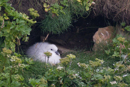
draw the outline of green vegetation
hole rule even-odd
[[[21,54],[15,53],[16,44],[18,47],[20,44],[20,40],[22,39],[24,41],[28,41],[28,39],[27,35],[30,35],[31,28],[30,27],[35,23],[37,22],[32,19],[30,19],[28,18],[30,17],[23,13],[19,13],[12,7],[11,6],[8,2],[8,0],[0,0],[0,42],[0,61],[0,87],[17,87],[25,85],[23,82],[24,80],[23,76],[20,73],[23,68],[28,68],[29,64],[33,63],[32,62],[31,58],[30,60],[29,58],[24,60],[26,64],[23,63],[23,60],[19,59],[23,56],[19,55]],[[37,14],[35,15],[32,14],[33,18],[34,16],[38,16]],[[35,11],[34,9],[33,11]],[[30,12],[31,14],[31,11]]]
[[[124,22],[121,23],[122,28],[123,26],[126,31],[130,31],[130,26],[127,25],[127,27],[125,22]]]
[[[113,39],[113,44],[111,44],[111,46],[107,47],[110,49],[106,49],[105,52],[102,51],[94,53],[94,52],[88,53],[90,54],[83,52],[85,51],[81,51],[74,53],[75,55],[70,54],[61,59],[61,63],[55,66],[42,64],[39,62],[34,62],[30,68],[32,70],[29,70],[25,69],[26,75],[29,76],[28,78],[25,75],[25,79],[28,79],[31,78],[29,83],[35,87],[36,85],[39,87],[42,85],[43,85],[46,87],[59,87],[64,86],[62,87],[67,87],[71,86],[72,87],[105,87],[129,87],[130,85],[129,79],[130,75],[129,73],[130,61],[129,63],[130,58],[129,47],[130,47],[127,40],[124,38],[120,36],[118,36]],[[121,44],[123,44],[123,48],[122,46]],[[38,67],[42,67],[42,69],[40,68]],[[30,76],[32,75],[34,75],[34,76]],[[32,72],[31,74],[29,73]],[[36,83],[37,81],[37,85]]]
[[[105,52],[101,51],[96,52],[86,53],[83,51],[78,51],[72,54],[74,54],[75,55],[70,54],[61,59],[61,63],[57,65],[52,65],[35,61],[28,60],[30,63],[27,62],[27,59],[22,58],[22,60],[26,60],[26,61],[22,62],[25,64],[31,64],[31,65],[21,70],[20,69],[19,75],[22,75],[24,79],[22,82],[24,86],[43,87],[41,86],[48,87],[62,87],[60,86],[66,87],[70,87],[68,86],[75,87],[94,87],[92,86],[99,87],[129,87],[130,85],[129,79],[130,75],[129,73],[130,61],[129,63],[130,58],[129,47],[130,47],[127,40],[124,38],[120,36],[118,36],[113,39],[113,44],[106,49],[105,50],[104,48]],[[123,48],[122,46],[121,44],[123,44]]]
[[[52,14],[47,15],[46,17],[42,22],[42,23],[41,27],[43,32],[50,32],[48,33],[52,32],[54,34],[58,34],[64,31],[65,29],[66,31],[68,27],[71,26],[71,19],[72,21],[71,16],[69,12],[66,11],[68,10],[63,11],[68,14],[66,15],[65,15],[60,12],[59,15],[60,16],[57,16],[53,18],[52,19]]]
[[[129,41],[123,37],[119,35],[118,35],[113,39],[113,43],[109,44],[111,45],[105,49],[101,51],[96,52],[86,53],[83,51],[76,52],[72,54],[72,53],[67,55],[61,59],[61,63],[56,65],[43,63],[37,61],[33,61],[33,60],[15,52],[15,49],[16,45],[20,46],[20,38],[27,42],[28,38],[27,35],[29,35],[31,30],[30,26],[35,23],[37,22],[32,19],[29,19],[28,15],[22,13],[18,13],[12,6],[6,2],[9,0],[1,0],[0,3],[0,47],[1,45],[0,54],[0,87],[30,87],[28,86],[37,87],[129,87],[130,85],[130,52],[130,48]],[[89,10],[86,3],[89,0],[79,0],[74,2],[68,3],[65,0],[59,3],[63,5],[58,4],[52,5],[52,8],[50,8],[50,12],[47,18],[51,17],[50,18],[50,19],[44,19],[46,20],[54,22],[52,19],[59,20],[56,22],[61,22],[60,27],[57,23],[55,29],[58,26],[58,29],[53,31],[52,28],[46,27],[49,31],[50,32],[56,33],[60,33],[62,30],[59,29],[62,25],[64,29],[67,27],[61,24],[67,22],[69,26],[70,22],[69,23],[68,18],[71,22],[72,19],[72,13],[79,16],[78,11],[80,14],[80,9],[74,9],[75,4],[74,3],[78,4],[82,7],[83,6],[85,6],[85,10]],[[32,9],[29,9],[32,18],[34,18],[38,17],[37,11],[31,8]],[[69,6],[74,6],[74,7],[70,8],[71,10],[67,11],[68,7]],[[69,16],[65,15],[65,19],[64,16],[59,14],[70,14]],[[127,25],[125,29],[129,31],[129,26],[128,28]],[[50,24],[50,27],[54,27],[54,24]],[[50,56],[52,54],[46,53],[47,56]],[[55,14],[53,19],[52,15]],[[49,32],[46,29],[45,32]],[[74,4],[74,5],[70,5],[70,4]],[[76,13],[72,12],[77,12],[77,15]],[[121,24],[123,25],[125,26],[125,24]]]
[[[125,43],[127,43],[130,41],[127,41],[124,37],[118,36],[113,39],[113,44],[112,44],[108,47],[104,49],[105,51],[106,52],[102,51],[87,53],[84,51],[78,51],[72,54],[72,53],[66,56],[61,59],[61,63],[57,65],[52,65],[36,61],[32,61],[31,59],[28,59],[19,55],[20,58],[21,57],[20,61],[16,56],[11,57],[11,59],[10,59],[12,64],[15,64],[15,67],[13,67],[14,71],[17,71],[16,64],[19,63],[23,62],[25,68],[20,68],[17,73],[19,79],[11,79],[18,82],[19,80],[22,86],[45,87],[62,87],[60,86],[66,87],[70,87],[68,86],[75,87],[94,87],[92,86],[99,87],[128,87],[130,86],[129,77],[130,77],[129,70],[130,64],[129,59],[130,61],[130,55],[129,51],[130,45]],[[12,52],[11,51],[6,49],[3,49],[3,52],[8,54]],[[1,77],[2,76],[6,74],[7,73],[2,73]],[[5,79],[1,79],[4,83],[5,81]],[[7,76],[6,79],[8,78]],[[122,45],[123,43],[123,47]]]
[[[59,0],[55,3],[51,4],[44,3],[44,5],[43,5],[45,9],[46,13],[47,12],[49,13],[47,14],[45,19],[43,20],[41,25],[40,25],[43,32],[44,34],[45,32],[57,34],[61,33],[66,30],[67,30],[68,27],[71,26],[72,19],[75,18],[76,18],[75,20],[79,17],[83,17],[81,16],[86,15],[86,18],[89,14],[91,5],[92,5],[92,1],[94,0],[69,0],[71,1],[65,0]]]
[[[31,28],[30,28],[32,24],[36,23],[37,22],[32,20],[34,19],[29,19],[29,18],[26,14],[20,13],[19,13],[12,7],[11,6],[9,3],[6,2],[9,0],[3,0],[1,1],[0,2],[0,27],[1,25],[0,30],[1,28],[0,33],[0,38],[2,39],[4,38],[3,44],[1,44],[3,48],[4,47],[9,48],[14,52],[15,52],[15,48],[16,44],[19,45],[20,45],[20,40],[21,38],[25,41],[29,40],[28,39],[27,35],[30,35]]]

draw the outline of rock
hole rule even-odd
[[[59,53],[60,51],[62,55],[63,54],[70,52],[77,52],[74,50],[72,50],[58,45],[57,46],[59,50]]]
[[[112,26],[106,26],[108,27],[100,28],[99,28],[97,32],[94,34],[93,38],[94,44],[93,49],[95,52],[98,48],[102,49],[100,48],[103,47],[103,45],[107,45],[110,41],[111,43],[113,38],[114,38],[115,34],[115,28]]]

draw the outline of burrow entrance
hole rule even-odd
[[[47,42],[53,43],[59,45],[68,49],[80,49],[80,50],[82,49],[87,51],[91,51],[91,47],[92,48],[94,44],[93,42],[93,38],[92,38],[95,33],[98,29],[98,28],[103,27],[105,27],[111,25],[113,26],[114,24],[114,22],[101,16],[100,16],[93,18],[91,16],[87,18],[80,18],[76,21],[71,24],[73,25],[69,27],[68,30],[60,34],[49,34],[49,36],[47,40]],[[37,42],[41,42],[41,41],[40,37],[43,36],[45,37],[47,34],[43,34],[41,30],[42,29],[37,28],[37,24],[35,27],[35,24],[32,28],[32,30],[29,37],[29,41],[25,43],[26,42],[22,42],[21,49],[25,51],[29,46]]]

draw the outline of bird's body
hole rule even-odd
[[[26,53],[28,56],[29,57],[33,58],[36,62],[36,60],[43,62],[48,62],[54,64],[60,63],[60,58],[61,58],[59,53],[58,55],[58,47],[57,49],[56,45],[45,42],[38,42],[40,43],[35,43],[35,44],[29,47]],[[50,52],[52,55],[48,58],[44,53],[45,52]]]

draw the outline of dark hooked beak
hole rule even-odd
[[[54,52],[58,55],[60,55],[60,53],[58,51]]]

